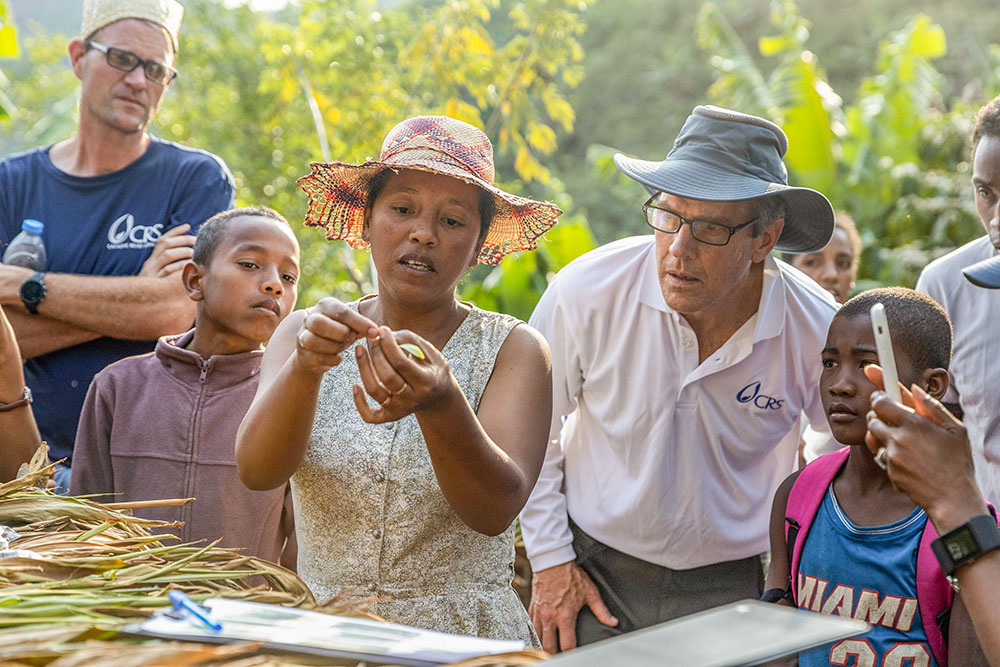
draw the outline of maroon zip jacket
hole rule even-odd
[[[182,335],[161,337],[152,353],[127,358],[110,365],[95,376],[84,403],[74,449],[70,490],[73,495],[116,494],[96,500],[110,502],[196,497],[195,501],[184,506],[135,509],[135,516],[185,523],[168,531],[185,541],[222,539],[218,546],[244,548],[244,553],[278,563],[289,536],[289,551],[294,554],[294,527],[287,485],[270,491],[251,491],[240,482],[235,463],[235,435],[257,389],[262,351],[213,356],[206,360],[186,348],[194,334],[192,330]]]

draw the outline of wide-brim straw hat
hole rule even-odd
[[[963,274],[967,280],[980,287],[992,289],[1000,289],[1000,255],[998,255],[978,262],[962,270]]]
[[[831,203],[822,193],[808,188],[788,186],[787,171],[782,160],[788,148],[787,137],[779,126],[766,119],[714,106],[697,106],[684,124],[666,158],[660,162],[635,159],[619,153],[614,156],[615,163],[622,172],[640,183],[652,194],[663,192],[688,199],[718,202],[741,201],[780,195],[785,205],[784,227],[774,250],[792,253],[807,253],[821,250],[829,241],[834,231],[834,213]]]
[[[486,135],[473,125],[444,116],[422,116],[405,120],[394,127],[386,137],[378,160],[355,164],[339,162],[311,162],[311,172],[296,182],[309,196],[309,205],[304,224],[324,228],[328,240],[343,240],[356,248],[366,247],[362,232],[370,185],[374,176],[385,169],[413,169],[450,176],[478,186],[491,193],[495,201],[495,214],[478,258],[481,263],[496,265],[508,253],[537,248],[537,238],[554,225],[562,211],[553,204],[529,199],[503,191],[494,185],[493,147]]]
[[[86,38],[101,28],[117,21],[129,18],[142,19],[159,25],[165,29],[172,40],[174,52],[178,50],[178,36],[183,14],[183,7],[175,0],[84,0],[81,27],[81,38]]]

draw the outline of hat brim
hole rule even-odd
[[[1000,255],[998,255],[976,263],[962,270],[963,274],[970,282],[979,287],[991,289],[1000,289]]]
[[[311,173],[298,179],[297,184],[308,194],[309,203],[304,225],[324,228],[328,240],[343,240],[355,248],[367,247],[368,243],[362,237],[365,209],[371,182],[375,175],[386,169],[400,170],[411,169],[449,176],[477,186],[491,193],[494,197],[495,213],[478,259],[481,263],[496,266],[507,253],[535,249],[539,237],[555,224],[562,211],[554,204],[532,200],[509,193],[485,181],[460,170],[434,169],[422,164],[369,161],[361,164],[311,162]]]
[[[751,176],[733,173],[705,163],[689,160],[673,159],[659,162],[634,159],[619,153],[614,155],[615,165],[626,175],[643,185],[650,193],[663,192],[688,199],[724,202],[749,200],[767,196],[780,196],[785,204],[784,228],[774,249],[778,251],[792,253],[806,253],[820,251],[830,240],[834,230],[834,210],[828,199],[816,190],[765,181]]]

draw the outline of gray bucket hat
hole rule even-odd
[[[963,273],[967,280],[980,287],[994,289],[1000,289],[1000,255],[978,262],[962,270]]]
[[[829,200],[820,192],[808,188],[792,187],[787,184],[787,172],[782,159],[788,148],[787,137],[778,125],[762,118],[713,106],[697,106],[686,121],[666,158],[661,162],[638,160],[619,153],[614,155],[614,162],[623,173],[642,184],[651,194],[659,191],[685,198],[706,201],[742,201],[768,196],[781,196],[786,208],[784,228],[774,250],[791,253],[805,253],[819,251],[830,241],[834,228],[834,212]]]

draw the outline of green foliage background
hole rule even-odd
[[[302,0],[275,14],[255,13],[244,7],[228,9],[213,0],[187,0],[178,65],[182,72],[158,117],[154,131],[165,138],[212,150],[227,160],[238,180],[238,204],[267,203],[294,220],[302,217],[306,200],[294,183],[313,160],[361,161],[378,153],[382,136],[400,119],[420,113],[446,113],[483,126],[497,147],[499,185],[521,194],[556,201],[567,213],[535,252],[508,258],[498,268],[478,267],[460,286],[463,298],[526,318],[551,274],[596,243],[646,231],[638,210],[643,190],[617,172],[610,159],[615,150],[650,159],[661,159],[693,105],[711,102],[772,117],[788,131],[792,148],[787,158],[792,183],[820,188],[859,222],[866,243],[859,288],[880,284],[912,285],[923,263],[981,234],[969,187],[968,138],[975,109],[1000,91],[1000,13],[985,1],[807,0],[684,2],[677,0],[435,0],[387,3],[373,0]],[[8,26],[17,26],[20,56],[0,60],[0,154],[57,141],[73,133],[78,83],[65,63],[65,45],[77,22],[79,1],[0,0],[0,49]],[[299,229],[305,266],[299,301],[306,305],[327,294],[349,299],[372,289],[367,254],[325,241],[317,230]]]
[[[793,0],[777,0],[771,4],[770,31],[758,38],[757,50],[763,62],[756,61],[717,4],[703,4],[697,24],[698,44],[713,54],[714,80],[708,94],[716,101],[775,119],[789,135],[790,150],[785,160],[797,183],[821,190],[857,220],[865,246],[858,289],[884,284],[913,285],[922,267],[931,260],[984,232],[972,201],[968,141],[975,112],[985,100],[979,93],[973,98],[945,98],[949,85],[955,85],[934,65],[948,53],[945,30],[923,13],[914,14],[900,29],[889,32],[880,41],[874,63],[845,95],[832,88],[816,54],[808,49],[812,29]],[[994,44],[983,53],[990,65],[979,72],[983,78],[970,81],[965,88],[986,89],[994,96],[1000,83],[1000,51]]]

